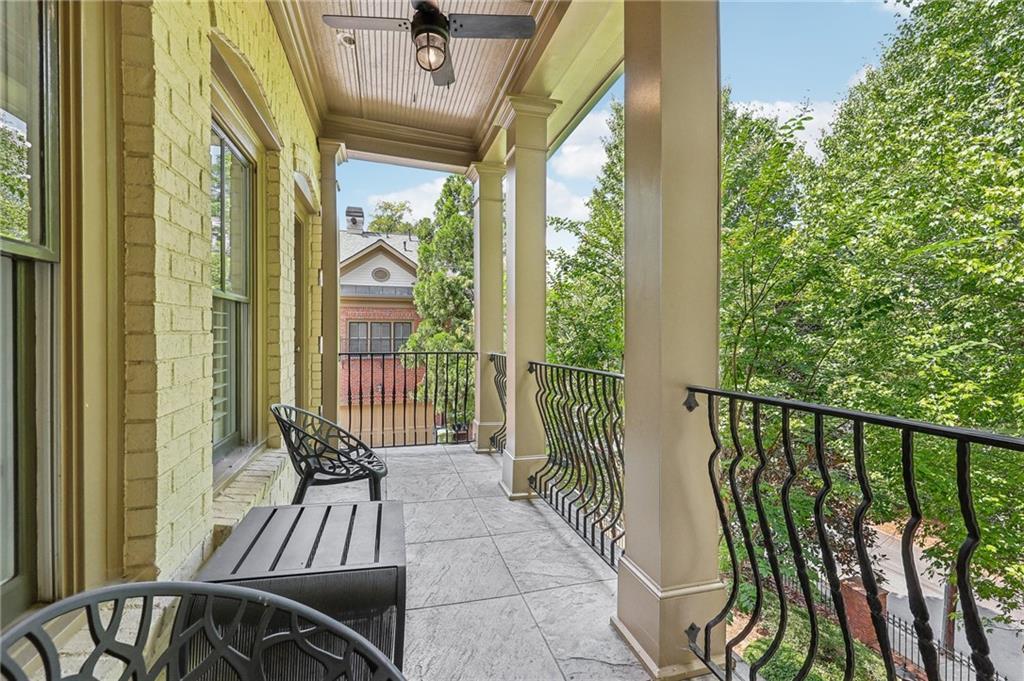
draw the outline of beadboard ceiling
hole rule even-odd
[[[327,110],[331,114],[404,126],[472,139],[480,136],[483,123],[524,41],[504,40],[455,39],[451,46],[457,81],[448,88],[433,86],[430,74],[416,67],[411,37],[405,32],[359,31],[354,33],[356,44],[350,48],[338,40],[338,32],[324,24],[321,19],[322,14],[332,14],[411,18],[413,12],[408,0],[318,0],[301,2],[302,18],[317,65]],[[443,13],[526,14],[536,12],[541,3],[528,0],[439,0]]]

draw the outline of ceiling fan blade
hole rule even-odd
[[[446,45],[446,58],[444,64],[438,69],[431,73],[434,85],[439,86],[447,86],[455,83],[455,74],[451,54]]]
[[[526,15],[452,14],[448,16],[450,33],[453,38],[487,38],[524,39],[533,37],[536,27],[534,17]]]
[[[392,31],[410,31],[410,20],[384,17],[370,17],[339,15],[323,15],[323,21],[329,26],[336,29]]]

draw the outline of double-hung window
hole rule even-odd
[[[57,198],[59,136],[57,122],[57,6],[47,2],[4,2],[0,4],[0,330],[0,466],[0,625],[4,625],[39,598],[40,568],[47,571],[44,526],[52,496],[38,472],[54,460],[52,434],[45,424],[52,423],[49,395],[56,369],[53,333],[56,308],[53,292],[55,269],[59,260]]]
[[[240,445],[243,440],[243,424],[248,405],[251,358],[250,321],[250,245],[252,229],[252,165],[217,124],[213,124],[211,132],[210,154],[211,174],[211,282],[213,289],[213,448],[215,460]]]
[[[413,322],[367,321],[349,321],[348,326],[348,352],[355,352],[390,353],[402,351],[412,333]]]

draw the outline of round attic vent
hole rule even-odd
[[[374,280],[378,282],[387,282],[390,278],[390,272],[385,268],[379,267],[372,270],[371,275]]]

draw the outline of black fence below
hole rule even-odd
[[[476,353],[468,350],[447,352],[339,353],[339,403],[337,419],[340,425],[371,447],[393,447],[468,442],[473,438],[472,429]]]
[[[537,382],[538,390],[536,398],[546,436],[547,462],[530,480],[531,487],[611,566],[615,568],[624,545],[625,533],[622,510],[623,484],[623,375],[538,362],[530,362],[530,370]]]

